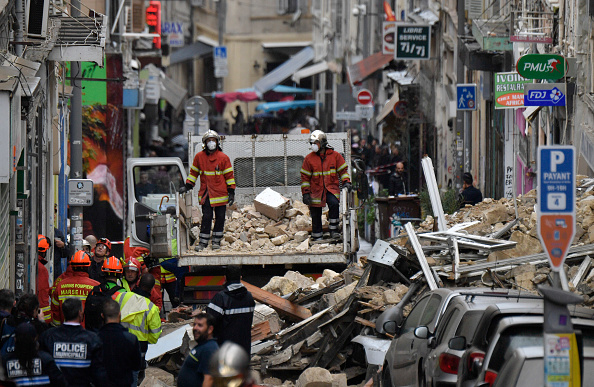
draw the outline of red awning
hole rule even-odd
[[[223,111],[227,103],[229,103],[238,100],[245,102],[248,102],[258,100],[259,98],[256,92],[229,92],[225,93],[219,93],[215,94],[215,109],[219,112]]]
[[[393,55],[386,55],[381,52],[378,52],[352,65],[347,67],[349,79],[351,84],[352,85],[362,81],[376,71],[381,69],[393,59]]]

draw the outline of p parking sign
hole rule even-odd
[[[561,271],[568,250],[575,234],[575,192],[576,188],[575,175],[575,148],[571,146],[540,146],[538,150],[538,191],[537,224],[539,237],[543,246],[549,257],[549,262],[553,271]]]

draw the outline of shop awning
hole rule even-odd
[[[360,82],[375,72],[381,69],[391,61],[393,60],[394,56],[392,55],[386,55],[381,52],[378,52],[352,65],[347,67],[348,74],[350,82],[352,85]]]
[[[295,73],[291,78],[294,82],[299,83],[301,79],[316,75],[325,71],[329,70],[335,73],[340,73],[340,68],[335,62],[329,62],[323,61],[313,65],[303,68]]]
[[[391,113],[395,105],[399,100],[399,93],[396,91],[392,97],[386,102],[380,112],[376,118],[376,122],[378,123],[380,122]]]
[[[189,45],[185,46],[171,53],[170,58],[170,65],[176,64],[195,59],[198,59],[212,54],[213,50],[213,47],[209,45],[199,41]]]
[[[276,86],[296,72],[304,66],[314,58],[314,52],[313,48],[308,46],[303,49],[294,56],[272,71],[254,83],[253,87],[258,94],[262,95]]]
[[[273,92],[285,94],[312,94],[312,90],[307,88],[301,88],[283,85],[276,85],[272,90]],[[243,89],[239,89],[235,91],[237,92],[255,92],[255,88],[245,88]]]
[[[289,42],[284,41],[280,42],[262,42],[262,48],[266,51],[281,54],[288,57],[291,57],[297,53],[303,48],[311,45],[313,43],[310,41],[301,41]]]
[[[409,71],[403,70],[405,71],[397,71],[386,73],[387,77],[396,82],[401,86],[410,85],[414,83],[415,83],[415,77],[411,76],[408,72]]]
[[[274,112],[282,110],[288,110],[301,108],[314,107],[316,106],[316,100],[299,100],[297,101],[290,101],[272,102],[259,104],[256,108],[256,111],[270,112]],[[322,104],[319,101],[318,104]]]

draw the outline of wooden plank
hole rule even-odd
[[[312,316],[311,312],[307,309],[301,306],[295,304],[272,293],[265,291],[258,287],[250,284],[244,281],[241,281],[252,295],[254,299],[271,307],[276,310],[280,314],[282,314],[294,321],[299,321],[304,320]]]
[[[338,288],[344,284],[344,280],[340,280],[333,283],[326,287],[313,292],[306,295],[301,294],[300,296],[295,303],[299,304],[303,304],[304,302],[327,293],[333,292]]]
[[[328,350],[324,351],[323,355],[319,360],[314,366],[323,368],[327,368],[330,363],[334,360],[345,345],[350,339],[353,331],[356,325],[354,321],[346,327],[337,339],[332,340],[329,346]]]
[[[251,342],[254,342],[259,340],[263,340],[269,336],[271,335],[270,325],[269,321],[266,320],[256,324],[252,327],[251,332]]]
[[[586,273],[588,271],[592,264],[592,259],[590,256],[586,256],[582,262],[577,273],[575,275],[571,280],[571,283],[576,287],[580,284]]]
[[[362,325],[376,329],[374,328],[376,327],[375,323],[357,316],[354,321]]]

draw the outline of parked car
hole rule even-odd
[[[543,304],[539,302],[532,305],[512,304],[500,304],[489,306],[484,312],[471,340],[463,336],[458,336],[450,339],[448,347],[453,350],[464,351],[459,363],[457,387],[467,387],[485,384],[492,385],[495,380],[505,360],[510,357],[514,349],[538,345],[542,346],[543,330]],[[594,343],[594,337],[590,339],[591,333],[594,334],[594,310],[580,307],[571,307],[572,322],[576,325],[576,329],[584,329],[584,343]]]
[[[544,386],[544,364],[543,355],[544,351],[542,346],[533,346],[529,347],[516,348],[505,362],[501,369],[493,387],[511,387],[540,386]],[[582,379],[582,385],[588,385],[583,382],[594,380],[594,349],[590,348],[584,348],[584,355]],[[482,387],[486,387],[490,384],[486,382],[478,386]]]
[[[424,369],[431,363],[427,363],[428,354],[435,348],[438,341],[436,333],[442,338],[446,333],[445,329],[453,329],[456,333],[460,322],[459,317],[469,310],[473,309],[480,311],[497,302],[521,302],[524,296],[516,291],[493,291],[485,288],[465,289],[451,289],[441,288],[426,293],[416,303],[407,317],[400,326],[389,320],[382,325],[387,332],[395,335],[386,354],[381,378],[383,386],[409,386],[413,385],[426,386],[428,381]],[[455,383],[455,377],[446,376],[442,373],[431,373],[431,383],[438,382],[441,378],[446,379],[446,383]],[[448,366],[453,368],[454,364]],[[451,356],[452,361],[456,360]]]

